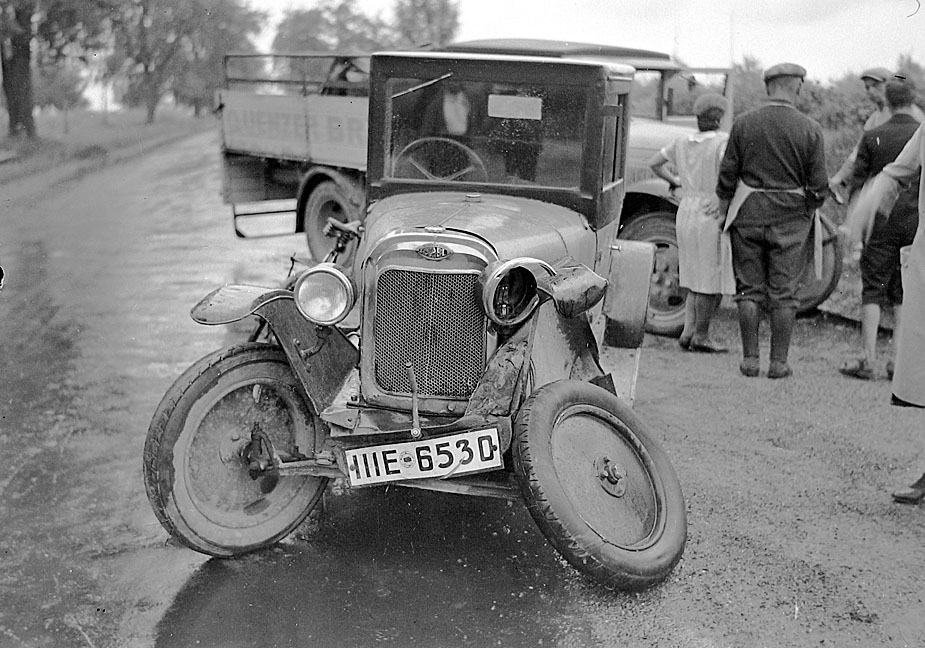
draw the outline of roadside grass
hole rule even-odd
[[[69,111],[66,116],[60,112],[41,111],[36,114],[37,140],[3,137],[0,141],[0,183],[47,170],[72,161],[103,159],[111,152],[133,146],[143,145],[177,136],[205,131],[215,127],[215,120],[210,114],[195,118],[190,111],[163,106],[157,111],[155,123],[146,125],[144,109],[119,110],[106,113],[85,110]],[[0,134],[8,131],[8,115],[0,110]]]

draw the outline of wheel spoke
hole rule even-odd
[[[409,158],[410,164],[429,180],[438,180],[439,178],[433,174],[416,160],[415,158]]]
[[[474,165],[470,165],[463,169],[455,173],[448,176],[444,179],[452,181],[464,176],[471,172],[475,169]]]

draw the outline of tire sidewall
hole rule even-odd
[[[528,399],[515,421],[512,455],[515,472],[530,513],[548,539],[572,565],[607,584],[623,589],[634,590],[651,586],[664,579],[682,556],[687,536],[686,512],[683,495],[675,472],[667,456],[639,419],[618,397],[595,385],[578,381],[563,380],[544,386]],[[590,405],[614,416],[624,424],[625,429],[616,428],[622,436],[633,435],[630,445],[639,445],[648,455],[652,470],[647,470],[661,504],[659,514],[660,531],[648,546],[638,550],[626,549],[601,541],[600,537],[575,511],[557,478],[552,453],[551,434],[556,423],[563,411],[576,404]]]
[[[176,473],[175,452],[187,428],[187,421],[198,405],[201,398],[213,391],[230,372],[256,362],[269,362],[289,365],[285,355],[279,347],[262,343],[249,343],[210,354],[197,362],[181,375],[164,396],[153,418],[146,438],[144,456],[144,476],[147,495],[158,519],[169,533],[191,549],[210,555],[224,557],[248,552],[273,544],[287,535],[301,523],[321,498],[326,484],[326,479],[315,482],[306,479],[296,492],[305,494],[304,505],[294,514],[290,511],[288,521],[274,523],[275,531],[258,541],[240,544],[217,544],[196,530],[184,510],[188,505],[179,503],[178,499],[185,501],[176,491],[179,482]],[[307,403],[302,403],[307,411],[312,412]]]
[[[323,234],[322,229],[326,223],[326,218],[321,211],[326,203],[335,203],[339,206],[342,216],[340,220],[347,222],[358,218],[360,211],[351,201],[348,193],[335,180],[325,180],[315,186],[303,203],[300,215],[301,225],[306,237],[307,245],[313,259],[320,262],[333,247],[334,239]],[[355,243],[352,243],[344,258],[339,259],[339,263],[346,265],[349,257],[355,250]]]

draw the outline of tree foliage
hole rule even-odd
[[[0,6],[0,67],[3,79],[3,89],[9,116],[9,134],[13,136],[24,134],[31,138],[37,135],[32,114],[34,103],[32,76],[33,41],[39,44],[42,64],[48,59],[58,60],[65,56],[69,47],[76,46],[82,50],[100,47],[105,37],[108,3],[102,0],[5,0]]]
[[[223,60],[226,53],[233,52],[251,53],[257,51],[251,38],[259,32],[265,15],[245,7],[241,2],[216,2],[214,10],[202,29],[192,34],[182,52],[182,61],[170,87],[178,103],[192,105],[197,116],[203,107],[209,105],[223,80]]]
[[[395,32],[382,18],[368,16],[357,8],[355,0],[323,0],[315,7],[307,10],[291,9],[285,13],[272,44],[273,51],[280,53],[315,51],[323,52],[340,51],[370,52],[374,50],[395,47],[397,43]]]
[[[451,42],[456,38],[459,25],[459,0],[396,0],[394,8],[395,28],[402,41],[410,45],[417,46],[426,45],[441,46]]]
[[[217,73],[216,63],[224,53],[226,47],[247,48],[249,35],[258,31],[261,13],[246,9],[243,0],[123,0],[112,18],[115,47],[113,58],[127,79],[128,85],[123,98],[128,104],[145,105],[148,123],[153,122],[157,105],[165,93],[172,88],[177,89],[182,97],[197,97],[198,102],[216,80],[210,72]],[[209,38],[218,38],[214,43]]]
[[[337,51],[370,52],[379,49],[416,47],[426,45],[443,45],[453,40],[458,32],[459,20],[458,0],[395,0],[391,20],[363,13],[357,6],[355,0],[321,0],[314,8],[305,10],[288,10],[279,25],[272,46],[274,52]]]

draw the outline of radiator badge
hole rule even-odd
[[[438,244],[427,244],[420,247],[416,250],[418,254],[427,259],[435,261],[439,261],[445,259],[451,255],[451,251],[448,247]]]

